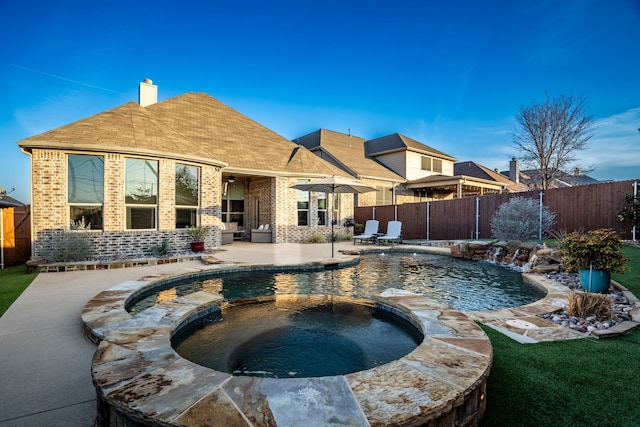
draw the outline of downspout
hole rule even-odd
[[[33,257],[35,252],[34,253],[35,241],[34,236],[35,230],[34,225],[33,202],[32,199],[29,204],[30,208],[30,212],[29,216],[30,220],[30,257]],[[20,150],[25,154],[29,156],[30,172],[30,180],[29,184],[30,194],[30,200],[33,196],[33,165],[32,154],[30,151],[26,151],[23,147],[20,147]]]

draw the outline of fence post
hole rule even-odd
[[[633,184],[634,192],[634,196],[633,200],[634,202],[637,201],[638,197],[638,183],[636,180]],[[636,241],[636,227],[635,222],[632,229],[632,235],[633,241]]]
[[[544,192],[541,191],[539,194],[539,240],[542,241],[542,237],[543,217],[543,198]]]
[[[480,197],[476,197],[476,239],[479,239],[480,232],[479,227],[480,212],[479,211]]]
[[[429,240],[430,240],[430,202],[426,202],[426,239]]]

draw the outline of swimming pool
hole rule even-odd
[[[459,311],[473,311],[492,310],[529,304],[544,297],[545,291],[523,282],[521,271],[490,263],[465,260],[436,254],[393,252],[364,254],[356,265],[338,269],[315,271],[285,270],[234,272],[218,272],[195,279],[188,279],[164,284],[132,298],[127,305],[127,310],[133,314],[140,312],[158,303],[201,290],[222,296],[228,301],[277,294],[302,294],[309,293],[338,295],[359,298],[368,298],[388,288],[396,288],[416,293],[446,304]]]

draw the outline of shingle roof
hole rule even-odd
[[[510,179],[499,172],[494,171],[479,164],[471,161],[466,161],[464,162],[459,162],[454,164],[454,175],[461,175],[495,181],[499,183],[505,184],[510,192],[517,192],[528,191],[528,186],[524,184],[511,181]]]
[[[204,147],[195,147],[191,141],[167,125],[144,108],[133,102],[129,103],[23,140],[18,143],[23,148],[39,147],[44,148],[60,148],[107,152],[119,152],[173,155],[178,158],[187,157],[206,157],[218,164],[225,164],[216,160]]]
[[[26,149],[34,147],[129,153],[139,153],[176,158],[186,158],[223,166],[237,170],[271,173],[298,173],[345,176],[346,174],[338,168],[323,161],[303,147],[297,145],[206,94],[190,92],[144,108],[132,102],[35,136],[22,140],[17,144]]]
[[[321,129],[296,139],[293,141],[303,145],[312,151],[318,151],[324,159],[328,154],[335,163],[339,163],[343,165],[343,169],[357,178],[363,177],[367,177],[399,181],[406,181],[403,177],[395,173],[375,160],[365,157],[364,138],[324,129]]]
[[[563,171],[558,171],[558,176],[552,180],[550,188],[561,188],[601,183],[599,181],[587,175],[583,174],[576,175],[569,174]],[[524,184],[535,188],[541,181],[539,170],[531,169],[529,170],[520,170],[520,181]],[[508,172],[504,172],[506,175]]]
[[[205,93],[189,93],[146,107],[150,112],[198,146],[206,149],[215,158],[223,159],[228,164],[228,168],[276,172],[323,174],[346,176],[343,171],[323,161],[303,147],[297,145]]]
[[[16,199],[12,198],[11,196],[5,195],[0,198],[0,208],[13,207],[24,206],[24,203],[21,202]]]
[[[390,152],[407,149],[430,155],[452,161],[458,160],[449,155],[424,144],[411,138],[398,133],[389,135],[366,141],[365,144],[366,155],[369,157],[375,156],[386,152]]]

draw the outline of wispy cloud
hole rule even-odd
[[[108,92],[122,95],[124,93],[110,89],[77,80],[72,79],[65,77],[42,71],[30,68],[20,65],[16,64],[12,64],[13,67],[21,69],[30,72],[35,73],[57,79],[73,83],[79,85]]]
[[[596,128],[589,148],[580,155],[586,164],[593,164],[596,168],[593,175],[601,179],[630,179],[634,177],[620,174],[628,174],[630,169],[636,171],[635,176],[640,176],[640,133],[638,129],[640,125],[640,107],[631,109],[621,113],[594,121]]]

